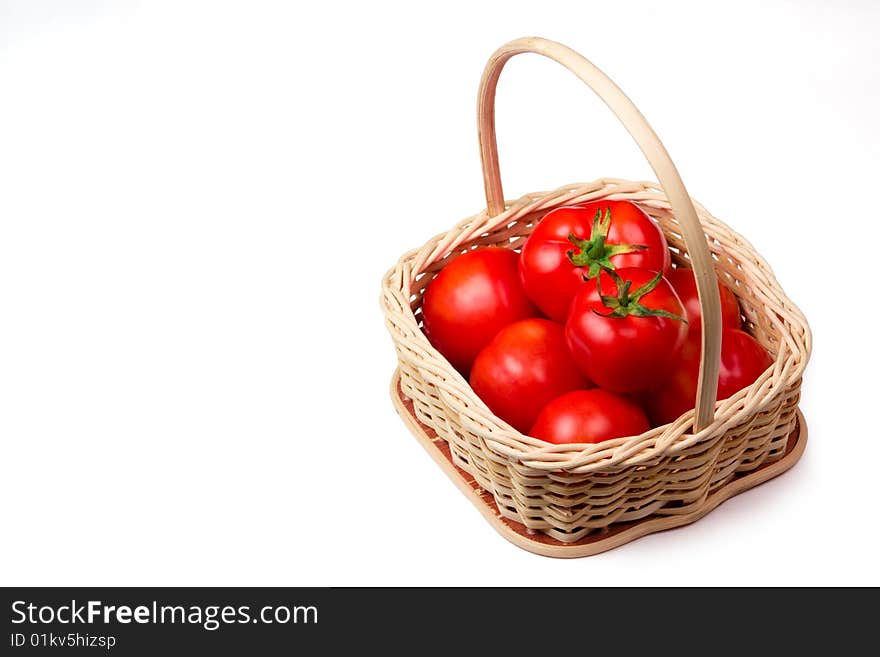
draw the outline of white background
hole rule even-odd
[[[880,6],[870,2],[605,3],[543,2],[390,3],[0,2],[0,583],[8,585],[351,585],[880,584],[876,522],[880,433],[877,420],[878,175],[880,171]],[[380,279],[400,254],[480,209],[482,193],[475,128],[475,92],[484,61],[505,40],[535,34],[565,42],[595,61],[631,96],[666,143],[694,197],[755,244],[810,321],[816,343],[802,393],[811,439],[804,459],[788,474],[726,503],[696,525],[650,537],[588,560],[559,561],[526,554],[497,535],[416,443],[392,409],[387,388],[396,358],[378,307]],[[542,57],[520,57],[508,64],[498,93],[498,131],[507,196],[603,177],[652,178],[635,145],[600,102],[571,75]]]

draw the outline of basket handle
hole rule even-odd
[[[696,401],[695,432],[705,428],[713,421],[720,361],[721,333],[721,311],[717,280],[705,235],[691,200],[676,168],[662,143],[641,113],[617,85],[593,64],[578,53],[559,43],[536,37],[529,37],[511,41],[500,48],[490,57],[481,79],[478,101],[478,125],[484,183],[489,217],[496,216],[506,210],[500,176],[495,126],[495,97],[498,79],[505,63],[516,54],[535,53],[549,58],[564,66],[591,88],[607,105],[633,137],[654,171],[680,224],[696,278],[703,323],[701,353]]]

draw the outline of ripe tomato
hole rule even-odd
[[[575,365],[568,350],[562,326],[545,319],[527,319],[507,326],[482,350],[475,360],[470,377],[471,387],[493,412],[521,432],[527,431],[532,425],[543,407],[551,400],[568,391],[587,387],[591,385]]]
[[[619,393],[632,393],[652,388],[665,378],[687,336],[688,328],[683,318],[684,310],[674,290],[660,273],[638,268],[625,268],[601,274],[597,280],[583,284],[573,300],[565,329],[568,345],[578,366],[597,386]]]
[[[639,207],[629,201],[603,201],[558,208],[546,214],[523,245],[520,263],[520,272],[526,293],[547,316],[559,322],[564,322],[572,299],[584,278],[594,278],[601,268],[640,267],[654,271],[666,271],[670,265],[670,256],[665,237],[657,224]]]
[[[701,342],[701,331],[691,331],[683,348],[679,359],[668,378],[655,390],[644,396],[649,415],[656,426],[671,422],[687,411],[694,408],[696,396]],[[722,333],[722,344],[717,399],[724,400],[753,383],[773,362],[769,353],[750,335],[738,329],[725,328]]]
[[[595,443],[614,438],[643,434],[650,428],[649,422],[643,410],[630,399],[601,389],[571,391],[551,401],[540,413],[528,435],[556,444],[577,443]]]
[[[695,277],[692,268],[675,268],[668,271],[665,276],[675,290],[684,307],[690,330],[701,330],[702,324],[702,318]],[[738,329],[742,323],[739,304],[737,298],[731,290],[719,280],[718,284],[719,288],[722,314],[722,327]]]
[[[459,256],[446,265],[430,283],[425,291],[422,307],[425,333],[432,345],[457,369],[466,377],[476,356],[502,328],[516,321],[540,314],[524,293],[517,271],[518,253],[495,247],[476,250]]]

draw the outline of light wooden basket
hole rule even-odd
[[[561,44],[534,37],[507,43],[490,57],[479,88],[478,119],[487,208],[404,255],[383,279],[381,305],[400,360],[391,395],[409,427],[500,531],[525,549],[555,556],[587,556],[644,534],[695,520],[726,498],[790,467],[804,449],[805,429],[798,407],[801,381],[812,343],[805,317],[785,295],[766,262],[747,241],[690,198],[671,159],[655,133],[625,94],[589,61]],[[676,265],[689,264],[696,273],[704,327],[696,408],[669,424],[636,436],[587,445],[552,445],[520,433],[492,413],[458,373],[430,344],[421,330],[421,300],[428,283],[453,258],[472,249],[490,246],[517,249],[547,212],[561,206],[602,199],[627,199],[640,205],[664,230]],[[659,183],[604,179],[528,195],[505,203],[501,188],[494,120],[494,96],[500,72],[512,55],[535,52],[561,63],[595,91],[633,136],[658,177]],[[745,327],[774,357],[774,363],[753,385],[716,404],[721,332],[721,316],[716,275],[737,295],[745,318]]]

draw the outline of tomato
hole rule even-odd
[[[527,319],[507,326],[482,350],[475,360],[470,377],[471,387],[495,414],[521,432],[525,432],[531,427],[541,410],[548,402],[564,393],[591,385],[574,363],[568,350],[562,326],[545,319]]]
[[[688,333],[688,327],[683,319],[684,309],[674,290],[660,273],[638,268],[624,268],[616,271],[604,272],[596,280],[583,284],[573,300],[565,328],[568,345],[578,366],[597,386],[619,393],[633,393],[652,388],[666,377]]]
[[[701,331],[691,331],[681,353],[679,360],[669,377],[655,390],[644,396],[649,415],[656,426],[671,422],[695,406],[701,344]],[[750,335],[738,329],[725,328],[722,333],[722,344],[717,399],[724,400],[753,383],[773,362],[769,353]]]
[[[614,438],[638,435],[650,429],[649,421],[643,410],[630,399],[601,389],[571,391],[551,401],[540,413],[535,423],[529,432],[531,436],[556,444],[575,443],[596,443]]]
[[[695,277],[692,268],[676,268],[668,271],[665,276],[675,290],[684,307],[690,330],[701,330],[702,318]],[[718,282],[722,314],[722,327],[738,329],[742,323],[739,304],[737,298],[731,290],[719,280]]]
[[[479,351],[488,344],[502,328],[516,321],[538,315],[538,311],[524,293],[517,270],[518,253],[505,249],[493,247],[472,251],[457,257],[445,266],[429,284],[424,295],[422,309],[425,333],[432,345],[458,370],[466,376]]]
[[[667,271],[670,266],[670,255],[665,237],[657,224],[639,206],[627,201],[600,201],[574,206],[557,208],[544,216],[523,245],[520,263],[520,272],[525,290],[534,303],[550,318],[559,322],[565,322],[571,301],[584,279],[595,277],[601,268],[640,267],[655,271]]]

